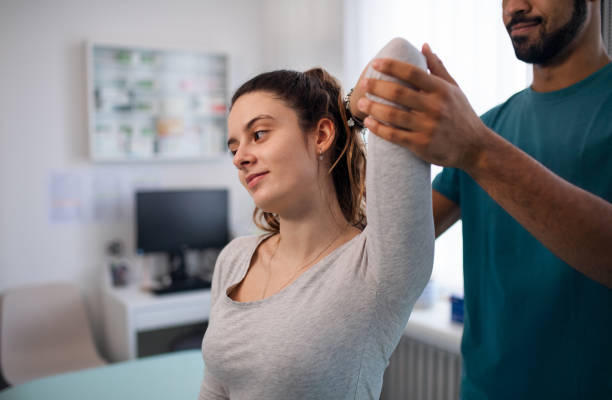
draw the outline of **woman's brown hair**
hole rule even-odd
[[[244,83],[232,96],[230,109],[240,96],[251,92],[260,91],[271,93],[296,112],[299,124],[303,132],[313,131],[322,118],[328,118],[335,124],[336,134],[331,153],[331,166],[328,172],[331,174],[338,202],[345,218],[352,225],[362,230],[366,225],[365,204],[365,169],[366,165],[365,148],[359,129],[355,126],[349,127],[347,112],[344,105],[342,90],[337,80],[322,68],[314,68],[304,72],[285,70],[279,70],[261,74]],[[260,228],[269,232],[279,232],[280,222],[277,216],[256,207],[253,214],[254,223]]]

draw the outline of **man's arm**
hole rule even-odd
[[[435,237],[437,238],[460,219],[461,214],[460,207],[455,203],[434,189],[432,192],[432,197],[433,215],[435,231]]]
[[[560,258],[590,278],[612,289],[612,204],[564,180],[546,168],[534,159],[494,133],[472,166],[464,168],[466,172],[503,208],[544,245]]]
[[[554,254],[588,277],[612,289],[612,204],[563,180],[525,153],[486,127],[472,109],[466,98],[439,60],[425,45],[423,51],[427,59],[431,74],[411,65],[388,59],[374,61],[373,66],[380,71],[404,81],[417,89],[410,89],[394,82],[364,79],[360,84],[367,92],[409,108],[409,111],[374,102],[364,97],[352,99],[351,106],[357,105],[361,112],[370,116],[364,122],[371,132],[395,143],[409,148],[421,158],[435,164],[459,168],[467,173],[502,207]]]

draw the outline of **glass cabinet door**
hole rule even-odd
[[[89,44],[87,48],[90,156],[95,161],[203,160],[226,153],[227,75],[227,59],[225,55],[219,54],[178,50],[165,50],[111,45]]]

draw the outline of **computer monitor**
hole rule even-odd
[[[186,271],[185,258],[185,250],[203,250],[211,248],[223,248],[229,240],[228,219],[228,191],[224,189],[196,189],[194,190],[172,190],[140,191],[136,192],[136,234],[137,252],[142,253],[167,253],[169,261],[169,274],[172,283],[168,286],[156,290],[157,294],[193,289],[210,286],[210,282],[201,282],[197,278],[189,277]]]

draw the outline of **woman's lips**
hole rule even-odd
[[[246,180],[247,185],[249,188],[253,188],[258,182],[262,180],[264,176],[268,174],[268,172],[262,172],[264,173],[253,174],[248,176]]]

